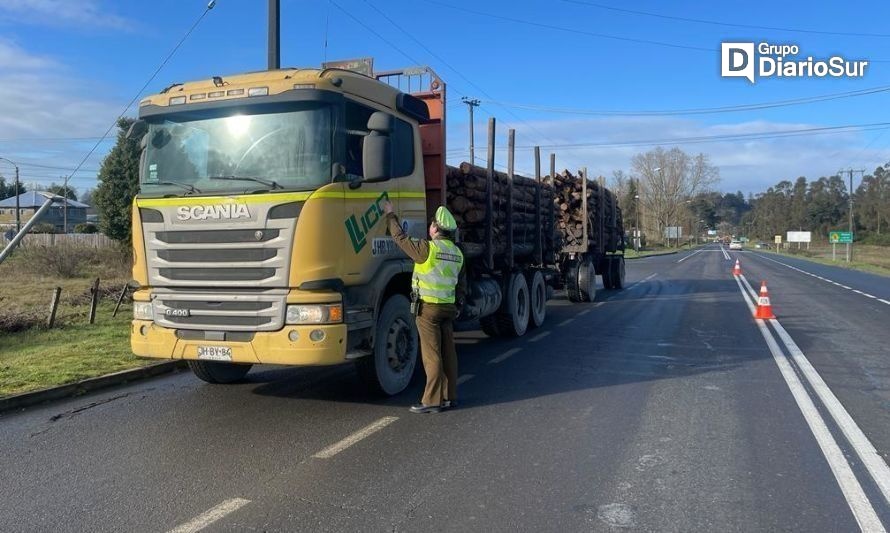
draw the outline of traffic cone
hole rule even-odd
[[[767,288],[765,281],[762,281],[757,307],[754,317],[758,319],[763,319],[767,320],[776,318],[772,310]]]
[[[735,263],[735,265],[731,273],[735,276],[740,276],[743,274],[742,273],[739,260],[738,258]]]

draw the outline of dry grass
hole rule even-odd
[[[75,324],[85,322],[88,312],[90,285],[96,277],[100,278],[100,295],[103,301],[113,300],[130,278],[128,252],[110,248],[99,250],[74,246],[48,250],[44,247],[35,246],[18,250],[6,261],[0,265],[0,332],[15,332],[45,324],[54,287],[62,287],[62,292],[56,319],[58,325]]]
[[[830,244],[811,244],[809,251],[805,247],[798,251],[795,246],[781,252],[784,254],[788,254],[812,260],[820,263],[861,270],[890,276],[890,247],[858,244],[853,244],[853,262],[849,264],[845,261],[846,245],[837,244],[837,261],[832,261],[832,248]]]

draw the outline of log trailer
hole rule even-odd
[[[140,357],[186,360],[196,376],[209,383],[230,383],[242,379],[253,364],[320,365],[355,363],[360,375],[375,391],[395,395],[408,386],[417,364],[418,340],[408,301],[413,265],[386,234],[382,203],[391,200],[409,235],[424,238],[428,219],[439,205],[466,202],[468,196],[448,195],[449,181],[474,178],[475,201],[485,206],[462,244],[467,260],[470,289],[461,319],[479,319],[488,334],[518,336],[545,321],[546,301],[553,288],[566,287],[573,301],[593,299],[596,273],[623,269],[622,238],[614,242],[591,236],[594,247],[564,247],[556,222],[559,188],[540,177],[521,179],[494,171],[494,130],[491,126],[488,169],[469,166],[467,173],[445,165],[445,83],[428,67],[374,73],[340,68],[276,69],[173,85],[140,101],[139,117],[128,134],[141,141],[140,188],[132,209],[135,293],[131,338],[132,351]],[[621,224],[616,204],[589,218],[585,201],[582,216],[599,236],[605,219]]]

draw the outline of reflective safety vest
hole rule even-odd
[[[413,281],[414,290],[419,294],[421,300],[428,303],[442,304],[455,302],[455,290],[464,259],[461,250],[451,240],[429,240],[430,252],[425,262],[414,266]]]

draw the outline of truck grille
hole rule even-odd
[[[211,288],[233,289],[238,288],[287,288],[296,217],[269,219],[268,214],[275,206],[251,205],[251,220],[228,221],[208,220],[178,221],[175,206],[156,209],[162,216],[154,218],[155,222],[143,222],[150,285],[154,287]]]
[[[183,329],[246,331],[270,331],[280,329],[283,325],[285,306],[286,290],[272,290],[260,291],[206,291],[160,290],[155,292],[153,303],[155,322],[164,327]]]

